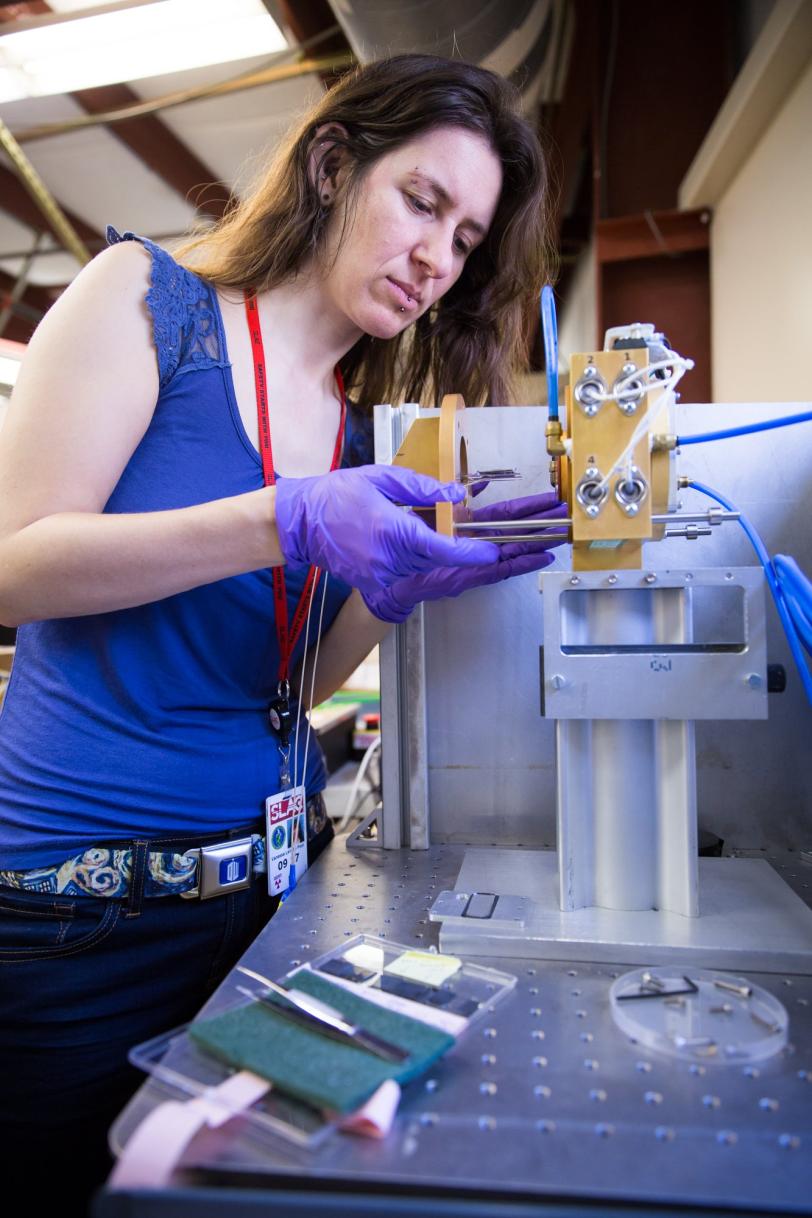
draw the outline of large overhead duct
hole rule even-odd
[[[567,41],[571,35],[570,0],[487,0],[479,5],[468,0],[447,0],[440,6],[433,0],[330,0],[331,7],[358,59],[364,62],[389,54],[420,52],[467,59],[504,75],[520,88],[526,111],[531,111],[539,101],[556,101],[560,90],[559,76]]]

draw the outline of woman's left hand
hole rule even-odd
[[[368,609],[381,620],[396,623],[404,621],[418,603],[457,596],[472,588],[491,585],[513,577],[542,569],[553,562],[555,556],[548,551],[568,540],[563,533],[546,541],[536,538],[499,545],[499,557],[493,562],[467,567],[444,567],[399,579],[389,586],[362,595]],[[555,494],[550,493],[495,503],[472,512],[473,520],[481,523],[515,521],[519,530],[523,520],[553,520],[567,517],[567,506],[559,502]],[[479,540],[498,535],[498,530],[484,530],[475,534]]]

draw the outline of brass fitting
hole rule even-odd
[[[545,432],[547,443],[547,451],[550,456],[555,458],[565,455],[566,450],[562,438],[562,426],[559,419],[552,419],[547,422]]]
[[[677,446],[678,437],[674,434],[660,434],[651,436],[651,452],[664,451],[673,451]]]

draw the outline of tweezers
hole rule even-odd
[[[403,1062],[410,1056],[410,1052],[364,1028],[350,1022],[336,1008],[300,991],[288,989],[247,967],[238,964],[237,969],[285,1000],[284,1005],[271,998],[269,994],[238,987],[240,991],[265,1004],[278,1014],[292,1022],[314,1029],[333,1039],[365,1050],[389,1062]]]

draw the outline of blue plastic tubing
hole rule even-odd
[[[681,436],[677,438],[677,446],[729,438],[777,428],[807,421],[812,421],[812,411],[807,411],[796,415],[744,425],[734,428],[687,436]]]
[[[751,523],[744,515],[740,514],[739,521],[752,544],[764,569],[780,620],[809,702],[812,707],[812,676],[805,660],[800,637],[809,629],[809,635],[812,639],[812,586],[793,559],[779,554],[772,562],[760,537]],[[711,498],[729,511],[739,511],[732,503],[717,491],[693,479],[689,484],[692,488]],[[793,611],[796,606],[799,611],[797,622]]]
[[[552,286],[548,284],[542,288],[540,307],[548,393],[548,420],[558,420],[558,339],[555,301]]]

